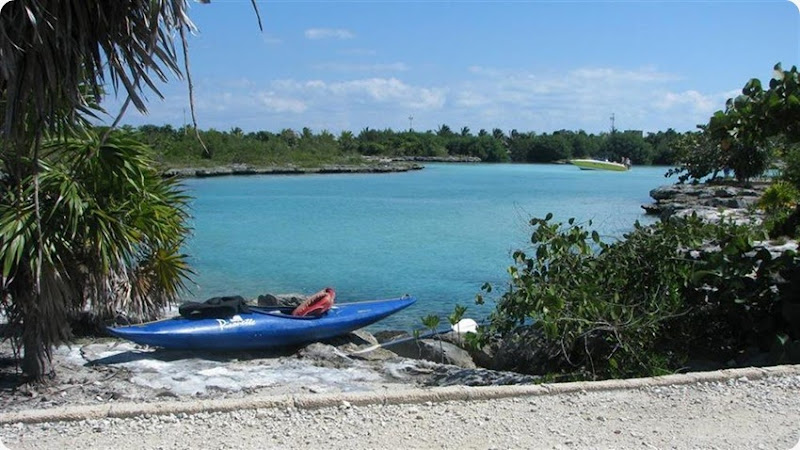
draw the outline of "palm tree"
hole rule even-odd
[[[191,272],[180,249],[188,230],[187,196],[182,193],[174,180],[162,178],[147,157],[147,150],[143,145],[119,133],[113,133],[104,140],[95,132],[87,132],[81,137],[47,141],[43,144],[38,176],[40,221],[34,220],[36,206],[31,175],[17,186],[5,185],[9,178],[3,179],[3,195],[0,199],[0,253],[2,257],[3,294],[9,300],[3,305],[10,324],[21,331],[21,339],[16,344],[24,350],[23,372],[37,378],[50,373],[50,350],[53,345],[64,342],[69,338],[68,317],[72,311],[89,307],[102,316],[112,316],[118,311],[128,311],[140,319],[148,319],[176,296]],[[38,276],[40,288],[38,295],[32,287]]]
[[[174,39],[180,35],[192,109],[193,129],[197,132],[187,47],[187,33],[195,29],[187,15],[187,0],[120,0],[112,1],[14,0],[0,9],[0,240],[2,264],[0,275],[0,302],[11,323],[21,328],[21,346],[24,350],[23,371],[37,381],[50,372],[50,349],[70,337],[64,318],[67,312],[88,302],[96,309],[131,306],[144,316],[178,291],[188,270],[178,249],[185,233],[185,197],[171,181],[163,181],[154,173],[139,144],[108,129],[101,136],[85,131],[86,118],[100,114],[95,102],[102,97],[105,85],[128,95],[111,128],[115,127],[131,102],[139,111],[146,111],[143,93],[148,90],[160,95],[154,81],[166,81],[168,72],[182,77]]]
[[[338,140],[339,146],[342,152],[347,153],[355,152],[357,146],[354,135],[351,131],[343,130],[340,134]]]
[[[437,130],[436,132],[437,136],[444,137],[448,137],[452,136],[453,133],[449,126],[445,124],[442,124]]]

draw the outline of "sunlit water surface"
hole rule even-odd
[[[419,299],[415,305],[381,322],[372,329],[421,327],[419,317],[430,314],[448,315],[457,303],[469,307],[467,316],[479,319],[485,317],[491,305],[479,307],[474,304],[475,295],[486,281],[502,288],[513,250],[530,248],[530,219],[551,213],[562,222],[572,217],[583,223],[590,220],[605,239],[614,239],[631,230],[635,221],[648,223],[654,220],[644,215],[640,205],[650,202],[649,190],[674,181],[664,178],[665,167],[637,167],[626,173],[579,170],[571,165],[432,164],[420,171],[394,174],[271,176],[243,176],[185,180],[184,185],[192,196],[193,234],[186,247],[196,274],[186,299],[203,299],[220,295],[241,295],[252,299],[263,293],[312,293],[328,285],[337,289],[337,302],[385,298],[409,294]]]

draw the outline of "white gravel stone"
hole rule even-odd
[[[282,409],[237,410],[225,413],[182,414],[35,424],[17,423],[0,427],[0,442],[13,449],[55,448],[172,449],[215,448],[257,449],[284,448],[314,449],[405,448],[794,448],[800,436],[800,376],[776,377],[755,380],[660,387],[661,395],[654,395],[654,389],[596,391],[470,402],[454,401],[416,405],[367,405],[344,409],[342,404],[314,410]]]

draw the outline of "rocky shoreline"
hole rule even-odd
[[[453,386],[491,386],[529,384],[538,381],[537,377],[477,368],[470,362],[470,369],[453,365],[452,348],[443,341],[444,353],[436,353],[439,341],[422,341],[419,345],[429,359],[441,358],[439,362],[405,357],[382,347],[362,354],[356,351],[376,345],[377,341],[370,333],[358,332],[327,341],[279,351],[215,352],[167,350],[151,348],[111,338],[80,338],[71,345],[56,348],[53,353],[55,376],[47,383],[39,385],[20,385],[21,376],[13,364],[14,356],[8,341],[0,345],[0,411],[10,412],[78,405],[112,405],[123,402],[152,403],[167,400],[187,401],[242,398],[252,395],[282,395],[351,392],[373,392],[414,387]]]
[[[479,163],[483,161],[478,157],[462,155],[449,155],[447,156],[402,156],[386,158],[377,158],[380,160],[386,160],[394,162],[429,162],[452,163]],[[368,159],[372,157],[364,157]]]
[[[641,206],[647,214],[656,215],[663,221],[695,215],[705,222],[716,223],[724,221],[741,225],[760,225],[764,220],[764,211],[756,207],[757,203],[769,184],[765,182],[756,182],[746,186],[738,186],[724,183],[684,184],[664,185],[650,191],[650,195],[656,202]],[[775,242],[769,240],[753,242],[755,247],[767,249],[775,258],[787,250],[798,251],[799,245],[796,239],[781,239]]]
[[[253,175],[302,175],[325,174],[344,174],[395,173],[406,172],[424,169],[423,165],[410,162],[389,162],[379,162],[362,165],[327,165],[319,167],[273,166],[258,167],[245,164],[236,164],[205,168],[170,168],[164,171],[165,176],[206,178],[207,177]]]
[[[747,187],[735,186],[727,184],[682,184],[664,185],[650,191],[650,195],[656,202],[642,206],[646,213],[652,215],[658,215],[663,222],[673,217],[684,217],[695,214],[702,219],[711,222],[718,222],[723,219],[741,224],[748,223],[760,223],[763,218],[761,212],[754,207],[769,184],[763,183],[755,183]]]
[[[424,169],[424,165],[418,163],[432,162],[445,163],[479,163],[483,161],[478,157],[459,155],[450,155],[446,156],[397,156],[393,157],[373,156],[362,156],[364,164],[353,164],[325,165],[318,167],[298,167],[293,165],[277,166],[255,166],[247,164],[235,164],[211,167],[205,167],[169,168],[164,171],[164,176],[193,177],[198,178],[237,175],[302,175],[325,174],[374,174],[407,172]]]
[[[79,335],[71,345],[58,347],[53,351],[54,378],[42,385],[24,385],[10,341],[0,342],[0,410],[8,412],[76,405],[111,405],[123,402],[151,403],[167,400],[193,401],[206,399],[241,398],[251,395],[284,395],[308,393],[367,392],[414,387],[451,386],[493,386],[537,383],[541,378],[517,373],[479,368],[465,347],[463,337],[453,332],[416,340],[404,331],[372,333],[362,330],[325,341],[279,350],[228,352],[168,350],[148,347],[108,337],[101,322],[84,316],[76,320],[73,330]],[[261,306],[295,306],[305,298],[303,294],[265,295],[247,302]],[[167,316],[177,312],[171,308]],[[117,321],[126,322],[121,315]]]

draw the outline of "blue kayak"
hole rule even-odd
[[[291,315],[292,308],[274,307],[250,307],[248,312],[222,318],[195,318],[177,317],[143,324],[107,329],[113,335],[140,344],[172,349],[237,350],[271,348],[295,345],[322,340],[342,335],[376,322],[413,304],[416,298],[407,296],[399,298],[352,303],[337,304],[321,317],[301,317]]]

